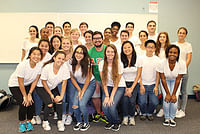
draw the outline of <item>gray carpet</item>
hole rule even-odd
[[[109,133],[128,134],[200,134],[200,102],[197,102],[193,99],[189,99],[186,112],[186,117],[181,119],[176,119],[177,125],[175,128],[163,126],[162,124],[163,120],[163,118],[159,118],[155,117],[153,121],[141,121],[138,116],[137,118],[136,116],[136,126],[121,126],[121,128],[118,132],[114,132],[111,130],[105,130],[104,127],[105,124],[103,122],[97,123],[91,123],[90,126],[89,130],[85,132],[80,133],[95,134],[105,134]],[[1,112],[0,110],[0,134],[13,134],[18,133],[18,107],[14,105]],[[57,129],[56,125],[56,121],[52,119],[50,119],[52,130],[47,132],[46,132],[42,129],[41,125],[35,125],[34,127],[34,131],[28,132],[25,133],[34,134],[49,134],[64,133],[77,134],[81,131],[73,131],[72,126],[67,126],[64,132],[58,132]]]

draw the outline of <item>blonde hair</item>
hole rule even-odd
[[[78,29],[77,28],[73,28],[70,32],[70,36],[72,33],[78,32],[78,33],[80,37],[80,33]]]
[[[68,39],[71,45],[69,50],[71,54],[72,51],[73,53],[73,46],[72,41],[70,37],[63,37],[62,40],[63,43],[63,40],[67,39],[67,41]],[[62,47],[62,42],[61,45]]]

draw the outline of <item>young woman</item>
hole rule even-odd
[[[74,49],[79,45],[81,45],[81,42],[79,41],[80,33],[78,29],[76,28],[72,29],[70,32],[70,36],[72,40],[73,48]]]
[[[109,123],[105,126],[105,129],[111,129],[114,131],[118,131],[120,128],[120,121],[119,116],[117,110],[117,106],[121,98],[124,94],[125,87],[126,87],[124,78],[122,76],[123,71],[123,67],[119,60],[116,47],[114,45],[110,44],[109,46],[108,44],[104,52],[104,60],[102,60],[99,64],[99,70],[102,83],[103,90],[104,90],[102,98],[103,103],[103,107],[102,108],[104,113],[108,119]]]
[[[35,91],[34,90],[33,95],[35,107],[35,115],[34,115],[32,120],[31,121],[32,124],[41,124],[40,114],[42,107],[42,101],[41,99]],[[48,37],[46,41],[46,39],[41,39],[38,44],[38,47],[41,49],[43,58],[41,62],[42,65],[46,62],[50,60],[52,58],[51,54],[48,53],[50,45],[50,42],[48,41]],[[41,81],[38,81],[37,86],[37,88],[40,84],[42,87],[42,85]]]
[[[89,30],[84,33],[85,43],[86,41],[85,45],[87,49],[88,50],[89,50],[94,46],[93,43],[92,38],[93,32],[90,30]]]
[[[76,130],[86,131],[90,126],[89,124],[88,117],[88,113],[87,104],[88,102],[91,98],[94,93],[96,86],[96,82],[92,74],[92,69],[90,64],[90,60],[87,49],[85,46],[81,45],[79,45],[75,50],[72,57],[72,62],[70,68],[71,81],[73,85],[70,89],[74,88],[76,89],[74,97],[73,106],[74,111],[77,122],[73,129]],[[83,115],[83,120],[84,118],[83,124],[82,121],[81,114]]]
[[[157,49],[156,47],[155,55],[159,57],[161,60],[166,58],[165,53],[166,48],[170,45],[168,33],[166,32],[160,32],[158,36],[156,44],[157,44]],[[164,112],[162,107],[156,115],[158,117],[162,117],[164,116]]]
[[[110,44],[110,40],[112,35],[112,31],[111,28],[106,28],[104,31],[104,37],[103,44],[106,45]]]
[[[171,45],[167,47],[166,52],[166,59],[162,60],[158,69],[156,70],[159,72],[160,76],[162,82],[161,87],[163,95],[163,106],[165,118],[165,120],[162,125],[175,127],[176,126],[176,122],[174,120],[176,114],[178,97],[180,92],[181,82],[182,76],[187,73],[186,70],[186,64],[180,60],[179,61],[180,50],[178,46],[174,45]]]
[[[63,51],[56,51],[54,55],[51,60],[45,63],[43,68],[42,71],[40,79],[41,79],[43,87],[40,87],[36,88],[37,93],[43,101],[45,105],[44,112],[44,120],[42,126],[46,131],[51,130],[51,128],[49,125],[48,118],[50,110],[53,105],[53,103],[56,103],[56,110],[58,117],[57,128],[58,126],[58,131],[64,131],[65,128],[63,123],[62,120],[62,103],[66,88],[67,83],[67,79],[71,78],[70,77],[69,71],[67,66],[63,64],[65,60],[66,55],[65,54]],[[60,94],[57,87],[59,83],[61,83],[62,81],[62,88]]]
[[[61,49],[61,39],[58,35],[54,35],[51,39],[50,42],[50,46],[49,53],[53,55],[57,50]]]
[[[67,21],[65,23],[64,21],[62,28],[63,26],[64,36],[65,37],[69,37],[70,35],[71,27],[71,23]]]
[[[187,29],[184,27],[180,27],[178,30],[177,35],[178,33],[178,41],[174,43],[173,44],[177,45],[180,49],[180,59],[184,61],[186,65],[187,69],[190,64],[192,57],[192,45],[186,41],[185,40],[186,37],[188,33]],[[176,117],[179,118],[185,117],[185,113],[187,102],[188,97],[187,94],[187,85],[188,79],[189,75],[188,77],[188,71],[187,74],[184,74],[182,80],[181,89],[180,91],[182,96],[183,97],[179,98],[178,103],[178,109]]]
[[[135,120],[134,118],[136,106],[136,99],[139,86],[139,84],[138,82],[140,78],[142,69],[141,65],[141,61],[136,54],[133,44],[129,41],[125,41],[122,45],[121,56],[121,60],[123,64],[124,68],[123,72],[123,76],[126,82],[126,87],[124,96],[122,98],[122,103],[123,119],[122,124],[127,125],[135,125]]]
[[[33,25],[29,27],[29,33],[30,37],[26,38],[23,44],[22,49],[22,55],[21,59],[22,61],[25,57],[26,59],[29,52],[29,50],[33,47],[38,45],[39,39],[39,35],[37,26]]]
[[[56,35],[60,37],[61,39],[63,35],[63,31],[61,27],[60,26],[56,26],[54,29],[54,35]]]
[[[147,41],[148,37],[148,33],[145,31],[143,30],[139,32],[139,38],[141,43],[138,47],[137,45],[136,48],[135,47],[137,55],[142,56],[140,55],[145,55],[146,54],[145,43]]]
[[[39,62],[42,58],[42,52],[38,47],[34,47],[30,49],[29,54],[27,60],[22,61],[17,67],[15,71],[11,76],[8,82],[8,85],[11,92],[19,105],[19,110],[18,112],[20,124],[19,128],[19,132],[22,132],[29,131],[33,130],[33,127],[30,121],[33,117],[34,111],[34,106],[32,98],[32,93],[38,81],[40,75],[41,69],[41,64],[39,64]],[[25,125],[25,120],[27,120],[27,122]]]

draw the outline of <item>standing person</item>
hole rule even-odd
[[[163,123],[164,126],[170,126],[175,127],[176,125],[176,123],[174,119],[176,115],[177,106],[179,93],[180,93],[181,81],[183,74],[186,74],[186,64],[180,60],[179,61],[180,50],[178,46],[174,45],[171,45],[166,48],[166,59],[162,60],[157,70],[158,70],[162,82],[161,87],[163,95],[163,107],[164,111],[165,119]]]
[[[142,73],[140,83],[140,88],[138,96],[138,103],[140,107],[141,113],[140,119],[142,120],[146,120],[146,116],[148,120],[153,121],[153,115],[152,115],[158,103],[158,94],[159,78],[159,74],[156,70],[157,65],[158,67],[159,62],[159,58],[156,56],[154,54],[156,48],[156,44],[155,41],[151,40],[147,40],[145,43],[146,51],[146,55],[144,55],[141,57],[142,61]]]
[[[142,30],[139,32],[139,38],[141,43],[138,47],[137,45],[135,49],[137,54],[137,55],[141,56],[146,54],[145,43],[148,39],[148,33],[146,31]]]
[[[49,53],[53,55],[54,53],[60,49],[61,49],[61,39],[58,35],[54,35],[51,39],[50,42],[50,46]]]
[[[64,124],[62,121],[62,103],[66,88],[67,83],[67,79],[71,78],[70,77],[69,71],[67,66],[63,64],[65,60],[65,53],[62,51],[56,51],[56,52],[50,61],[46,62],[43,67],[40,79],[41,79],[43,87],[37,87],[36,89],[37,93],[43,101],[45,105],[44,112],[44,119],[42,125],[42,126],[46,131],[51,130],[51,128],[48,121],[48,117],[50,112],[50,110],[53,105],[53,103],[56,103],[56,110],[58,117],[57,125],[58,129],[58,131],[64,131],[65,127],[64,128]],[[62,81],[62,86],[61,91],[59,94],[58,88],[58,84],[61,83]]]
[[[118,53],[121,54],[121,49],[123,42],[128,41],[129,37],[129,32],[126,30],[122,30],[120,33],[120,39],[118,43],[117,41],[114,45],[116,46],[117,50]],[[119,54],[119,56],[120,56],[120,55]]]
[[[41,120],[40,115],[42,109],[42,105],[43,103],[41,99],[35,91],[33,93],[34,104],[35,106],[35,114],[32,119],[31,122],[33,124],[41,124]],[[42,57],[41,63],[42,65],[46,62],[50,60],[52,58],[51,54],[48,53],[49,48],[50,46],[50,42],[48,41],[48,37],[47,39],[41,39],[38,44],[38,47],[41,49],[43,58]],[[41,85],[41,81],[38,81],[37,86],[38,88],[38,85]]]
[[[110,40],[112,35],[112,31],[111,28],[106,28],[104,31],[104,37],[103,44],[107,45],[110,44]]]
[[[119,22],[113,22],[111,25],[112,34],[111,38],[110,42],[111,40],[111,44],[115,44],[115,42],[117,42],[119,38],[118,39],[117,35],[120,29],[121,25]]]
[[[99,122],[101,120],[105,122],[107,122],[105,117],[102,113],[101,115],[101,92],[100,90],[102,89],[101,80],[99,72],[99,63],[102,59],[103,60],[104,55],[104,51],[106,47],[107,46],[103,44],[103,36],[101,32],[97,31],[95,31],[92,36],[94,47],[89,50],[89,52],[88,52],[91,59],[91,62],[93,70],[93,74],[96,80],[96,90],[93,96],[92,97],[92,101],[94,106],[97,113],[94,117],[93,122]]]
[[[44,29],[43,27],[40,31],[40,35],[41,37],[39,38],[49,40],[48,36],[49,34],[49,33],[48,29],[44,27]]]
[[[148,21],[147,25],[148,35],[148,39],[154,40],[156,42],[158,35],[158,33],[156,33],[156,22],[153,20],[149,20],[151,21]]]
[[[134,23],[132,22],[127,22],[125,27],[126,29],[129,33],[129,41],[131,41],[133,43],[134,47],[135,47],[140,44],[140,41],[138,37],[133,35],[134,27]]]
[[[52,22],[48,22],[45,24],[45,28],[47,28],[49,32],[48,39],[49,37],[49,41],[53,35],[54,30],[55,26],[56,25]]]
[[[22,48],[22,53],[21,62],[25,57],[26,59],[29,53],[29,51],[32,47],[37,46],[37,45],[39,41],[39,35],[37,26],[33,25],[32,24],[29,28],[29,34],[30,36],[24,40],[24,42]]]
[[[86,41],[85,45],[88,51],[94,46],[93,43],[92,38],[93,32],[90,30],[89,30],[84,33],[85,43]]]
[[[81,42],[79,41],[80,33],[78,29],[76,28],[72,29],[70,32],[70,36],[72,40],[73,48],[74,49],[79,45],[81,45]]]
[[[186,37],[188,33],[187,29],[184,27],[180,27],[177,32],[178,36],[178,41],[173,44],[177,45],[180,49],[180,59],[184,61],[186,65],[187,69],[189,67],[192,57],[192,45],[186,41],[185,40]],[[185,117],[185,113],[187,102],[188,97],[187,92],[187,85],[188,79],[189,75],[188,77],[188,71],[187,74],[184,74],[182,80],[181,86],[181,90],[180,90],[182,97],[180,98],[179,96],[178,105],[178,109],[177,113],[176,118],[180,118]]]
[[[61,27],[60,26],[56,26],[54,29],[54,35],[55,35],[59,36],[62,40],[63,35],[63,31]]]
[[[103,92],[102,96],[103,104],[103,108],[102,106],[103,111],[108,119],[108,123],[109,122],[105,127],[105,129],[111,129],[114,131],[118,131],[120,128],[120,120],[117,109],[117,106],[121,98],[124,94],[125,87],[126,87],[124,78],[122,76],[123,70],[123,66],[119,60],[117,50],[115,46],[111,44],[109,45],[107,45],[104,54],[104,60],[102,60],[99,64],[99,70],[102,82]]]
[[[79,45],[75,50],[72,57],[72,62],[70,68],[71,81],[73,85],[71,88],[75,88],[76,91],[75,92],[73,104],[73,107],[77,123],[74,127],[73,129],[76,130],[86,131],[90,126],[89,124],[88,117],[88,113],[87,104],[88,102],[91,98],[96,88],[96,82],[92,74],[92,69],[90,65],[90,58],[86,47],[82,45]],[[81,113],[83,116],[83,121],[82,123]]]
[[[88,24],[85,22],[81,22],[79,26],[79,27],[81,34],[79,38],[79,41],[82,43],[80,44],[85,44],[86,42],[85,41],[84,34],[88,29]]]
[[[67,21],[63,23],[63,24],[64,37],[69,37],[70,35],[71,27],[71,23]]]
[[[19,132],[22,132],[34,130],[32,125],[31,120],[33,118],[34,110],[34,106],[32,98],[32,94],[33,90],[34,90],[39,78],[41,70],[41,64],[39,64],[39,62],[42,58],[42,52],[38,47],[34,47],[30,49],[29,54],[27,60],[20,62],[15,71],[10,77],[8,82],[8,86],[10,90],[17,102],[19,106],[19,110],[18,113],[20,124],[19,128]],[[25,122],[26,118],[27,120],[26,125]]]
[[[159,57],[160,59],[161,60],[166,58],[165,52],[166,48],[170,45],[169,37],[167,32],[160,32],[158,36],[156,44],[157,44],[157,49],[156,47],[155,55]],[[162,117],[164,116],[164,112],[162,106],[161,108],[157,114],[155,115],[158,117]],[[162,91],[159,92],[162,94]]]
[[[134,47],[132,42],[128,41],[125,41],[122,45],[121,56],[121,60],[123,64],[124,69],[123,70],[123,76],[125,80],[126,84],[126,87],[124,96],[122,98],[122,103],[123,119],[122,124],[127,125],[135,125],[135,118],[134,120],[136,106],[136,102],[137,94],[139,86],[139,83],[138,83],[141,76],[142,69],[141,65],[141,61],[136,54]]]

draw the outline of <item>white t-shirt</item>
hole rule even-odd
[[[156,33],[156,34],[152,36],[148,35],[148,40],[154,40],[156,42],[157,41],[158,33]]]
[[[133,36],[128,40],[131,41],[133,43],[134,47],[138,46],[142,43],[141,42],[137,36]]]
[[[164,48],[160,48],[160,52],[158,56],[161,60],[166,58],[165,53],[165,49]]]
[[[164,74],[166,78],[166,80],[175,80],[179,73],[180,74],[186,74],[187,72],[186,64],[181,60],[180,60],[177,62],[176,63],[174,69],[171,71],[169,67],[169,64],[168,59],[163,59],[160,63],[160,64],[157,69],[158,72],[163,73],[164,73]]]
[[[23,78],[24,78],[24,85],[26,86],[30,84],[36,79],[37,75],[41,73],[41,65],[42,67],[41,63],[37,63],[35,67],[33,68],[30,67],[30,59],[26,59],[28,60],[25,60],[19,63],[15,71],[10,77],[8,82],[8,86],[11,87],[19,86],[18,79],[18,77]]]
[[[140,56],[145,55],[146,55],[146,49],[143,50],[139,47],[141,46],[136,46],[135,48],[136,54]]]
[[[80,41],[82,45],[86,44],[86,42],[84,36],[80,36],[79,38],[79,42]]]
[[[107,80],[107,86],[115,87],[114,86],[112,78],[112,71],[111,73],[112,69],[111,67],[108,67],[108,80],[107,78],[108,82]],[[126,87],[125,81],[123,77],[124,76],[122,76],[118,85],[118,87]],[[122,74],[123,72],[123,66],[121,62],[119,62],[118,69],[118,74]],[[103,70],[104,60],[102,60],[99,64],[99,71],[102,72]]]
[[[142,74],[141,76],[143,85],[151,85],[156,83],[156,68],[158,67],[159,63],[159,58],[157,56],[153,55],[152,57],[148,57],[145,55],[144,55],[141,57],[142,61]]]
[[[74,74],[72,70],[72,65],[69,65],[69,70],[73,75],[78,82],[82,84],[84,84],[86,80],[87,77],[82,77],[82,74],[81,67],[77,70],[76,70]],[[94,79],[94,78],[93,74],[90,80],[90,81]]]
[[[122,44],[121,42],[116,42],[118,43],[114,44],[116,46],[119,59],[120,59],[121,54],[121,50]]]
[[[29,57],[28,56],[29,52],[32,47],[38,46],[38,43],[34,43],[30,42],[30,40],[29,39],[25,39],[23,45],[22,44],[22,49],[25,50],[25,55],[26,53],[25,58]]]
[[[53,66],[54,62],[49,64],[48,64],[42,69],[41,78],[40,76],[41,80],[46,80],[47,82],[47,84],[50,90],[54,89],[56,86],[64,80],[66,80],[70,78],[70,74],[67,66],[64,64],[61,66],[57,74],[56,75],[53,71]]]
[[[131,82],[135,81],[135,79],[137,75],[137,68],[142,66],[142,60],[137,56],[136,62],[134,67],[129,67],[123,68],[123,76],[126,82]]]
[[[176,43],[171,43],[177,45],[180,49],[180,59],[184,61],[185,62],[186,62],[187,54],[192,52],[192,45],[191,44],[187,42],[182,43],[174,42]]]

